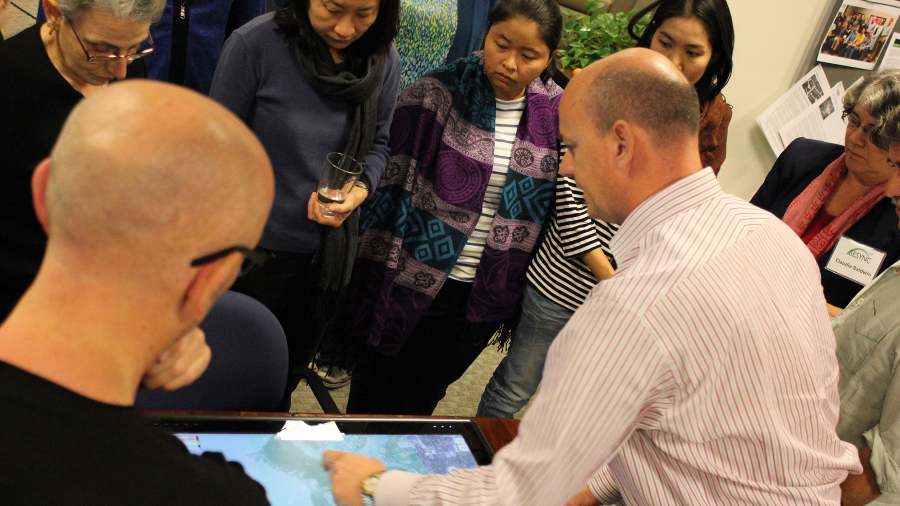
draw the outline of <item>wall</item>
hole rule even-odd
[[[727,157],[719,175],[719,181],[724,191],[749,200],[760,185],[776,159],[754,119],[792,85],[812,39],[821,39],[823,34],[815,32],[825,9],[829,4],[828,0],[730,0],[729,5],[735,25],[736,45],[734,59],[735,67],[730,81],[724,90],[725,96],[734,107],[734,113],[729,132]]]

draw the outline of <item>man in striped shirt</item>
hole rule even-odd
[[[701,170],[697,140],[699,105],[693,88],[667,59],[644,48],[615,54],[585,69],[569,84],[561,104],[560,132],[569,149],[560,172],[575,176],[591,216],[622,225],[610,246],[618,263],[617,275],[596,287],[550,348],[542,389],[521,424],[517,439],[497,454],[492,465],[442,476],[424,476],[385,470],[379,461],[331,451],[324,455],[338,505],[356,505],[373,501],[379,505],[495,504],[534,505],[562,504],[599,473],[591,488],[598,500],[624,500],[627,505],[840,504],[839,485],[849,472],[861,472],[855,447],[837,439],[838,400],[835,349],[816,263],[797,236],[777,218],[721,191],[711,170]]]

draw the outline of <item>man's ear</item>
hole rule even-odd
[[[233,283],[236,278],[240,265],[243,259],[240,253],[235,252],[227,256],[197,267],[195,274],[187,288],[182,299],[181,310],[182,315],[195,325],[200,323],[217,300]]]
[[[635,147],[636,139],[633,125],[623,120],[619,120],[614,123],[610,129],[610,137],[615,147],[615,155],[618,169],[626,174],[629,178],[635,153]]]
[[[49,233],[48,223],[46,209],[46,193],[50,170],[50,159],[46,158],[36,168],[32,176],[32,185],[33,205],[38,219],[44,229],[45,233]]]

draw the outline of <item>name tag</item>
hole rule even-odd
[[[874,279],[886,255],[884,252],[843,236],[838,242],[834,248],[831,258],[826,265],[826,269],[862,285],[866,285]]]

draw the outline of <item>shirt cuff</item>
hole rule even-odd
[[[410,493],[414,485],[421,479],[425,477],[424,475],[393,470],[385,472],[381,477],[375,490],[374,501],[377,506],[407,506]]]
[[[870,464],[875,475],[878,486],[882,493],[890,493],[895,494],[900,492],[900,467],[889,452],[882,437],[880,426],[875,426],[863,434],[871,451]]]

